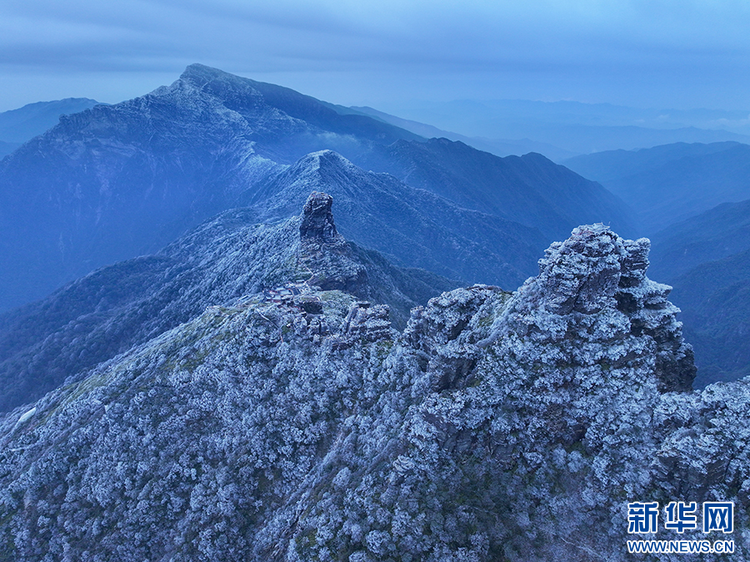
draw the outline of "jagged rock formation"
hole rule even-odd
[[[309,198],[302,215],[274,225],[260,224],[255,213],[248,209],[232,210],[208,221],[155,255],[141,257],[101,269],[65,287],[43,301],[0,315],[0,412],[39,398],[71,377],[201,314],[208,306],[234,306],[243,296],[282,286],[287,283],[304,283],[324,290],[343,289],[360,298],[388,304],[396,327],[403,327],[408,319],[409,309],[458,284],[423,270],[396,267],[377,252],[358,247],[337,234],[331,212],[332,198],[319,192]],[[302,300],[294,305],[312,310],[317,304]]]
[[[744,421],[750,416],[750,388],[747,381],[713,386],[700,393],[687,391],[692,375],[689,353],[664,287],[646,278],[647,243],[623,240],[601,225],[578,228],[566,242],[552,246],[540,263],[540,273],[512,295],[485,285],[447,292],[414,311],[403,334],[388,329],[385,308],[369,306],[340,291],[312,291],[278,303],[250,295],[235,307],[211,308],[199,317],[91,370],[86,378],[52,392],[31,407],[17,409],[0,420],[0,551],[16,561],[68,558],[92,560],[290,561],[329,560],[460,561],[627,560],[627,501],[734,501],[736,557],[750,557],[749,517],[750,431]],[[662,531],[658,538],[690,538],[694,535]],[[307,310],[294,304],[303,297],[319,304]]]
[[[343,237],[337,231],[334,223],[332,209],[333,198],[327,194],[314,191],[305,202],[300,227],[300,262],[313,273],[307,282],[326,290],[338,289],[354,294],[360,294],[367,283],[367,272],[364,266],[352,259],[352,249]]]
[[[578,347],[579,341],[571,340],[570,333],[594,333],[601,345],[604,336],[609,337],[608,348],[627,353],[623,356],[613,355],[608,358],[613,369],[623,362],[633,363],[636,348],[654,364],[649,367],[656,376],[661,391],[690,391],[696,372],[691,348],[682,341],[681,324],[675,318],[676,308],[666,299],[672,287],[650,281],[645,274],[648,263],[649,240],[624,241],[602,224],[576,228],[566,242],[553,244],[540,262],[540,274],[535,280],[526,283],[518,292],[525,295],[521,320],[523,324],[512,329],[529,335],[530,345],[543,345],[554,341],[583,353]],[[643,343],[629,344],[628,339],[642,338]],[[512,325],[506,320],[506,330]]]
[[[360,341],[373,342],[384,339],[393,339],[389,317],[389,309],[387,305],[377,305],[373,306],[368,302],[357,302],[352,305],[345,319],[340,340],[333,345],[340,349],[353,346]]]
[[[302,220],[300,226],[300,238],[304,244],[313,246],[327,244],[334,244],[343,242],[343,238],[338,233],[335,226],[333,217],[332,208],[333,199],[330,195],[323,193],[313,192],[308,198],[304,206],[303,211]]]

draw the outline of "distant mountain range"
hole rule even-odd
[[[686,334],[696,350],[696,359],[699,369],[697,384],[703,385],[720,380],[733,380],[750,374],[750,347],[748,336],[750,332],[750,211],[750,200],[737,203],[725,203],[688,220],[676,224],[652,236],[653,246],[651,271],[654,276],[674,285],[672,300],[682,308]]]
[[[702,386],[715,382],[736,380],[750,375],[750,346],[747,341],[750,330],[750,250],[745,250],[724,259],[703,263],[674,280],[673,301],[682,308],[685,331],[693,346],[698,359],[699,375],[695,384]]]
[[[417,102],[403,104],[395,113],[411,116],[409,120],[378,112],[380,118],[416,132],[431,126],[437,129],[453,132],[442,136],[464,140],[473,146],[501,155],[525,153],[530,150],[541,152],[559,163],[572,156],[619,149],[631,150],[678,142],[695,143],[709,143],[727,141],[750,143],[750,129],[747,110],[729,111],[700,109],[688,110],[635,108],[608,104],[596,104],[568,101],[548,102],[525,100],[456,100],[443,103]],[[370,108],[355,108],[361,111],[371,112]],[[463,135],[460,139],[452,135]]]
[[[11,152],[30,139],[43,133],[57,124],[61,115],[66,115],[81,112],[100,103],[89,98],[67,98],[67,99],[45,102],[37,102],[25,105],[21,108],[0,113],[0,158]]]
[[[480,136],[469,136],[445,130],[423,123],[402,118],[382,112],[370,107],[360,107],[354,106],[349,109],[374,117],[417,134],[426,138],[446,138],[455,141],[459,141],[478,149],[489,152],[498,156],[523,155],[532,152],[540,153],[556,162],[575,156],[577,153],[546,143],[532,140],[527,138],[513,139],[499,139]]]
[[[548,242],[582,222],[609,221],[628,234],[633,224],[621,203],[600,187],[539,156],[503,160],[457,143],[426,143],[426,139],[368,116],[343,110],[285,88],[253,81],[194,64],[174,83],[145,96],[111,106],[98,105],[79,114],[63,117],[57,126],[23,145],[0,163],[0,310],[42,297],[57,287],[100,266],[155,251],[214,214],[250,202],[261,204],[253,192],[262,188],[269,198],[271,187],[292,181],[286,168],[313,151],[332,150],[366,169],[395,172],[397,178],[443,198],[424,195],[413,217],[390,215],[395,222],[433,223],[441,208],[466,207],[484,214],[474,224],[492,224],[497,237],[490,241],[486,231],[481,246],[496,254],[478,276],[455,263],[439,266],[443,274],[513,287],[536,270],[534,255]],[[427,236],[419,252],[425,263],[441,264],[446,241]],[[400,256],[398,248],[383,249],[405,265],[418,252],[401,243],[407,253]],[[501,198],[507,198],[512,211],[497,215]],[[357,234],[347,232],[345,223],[342,231],[357,243]],[[460,259],[468,264],[474,255],[470,252]],[[474,186],[470,192],[450,185]],[[456,240],[454,255],[463,252]],[[392,179],[377,180],[395,186]],[[439,160],[440,172],[432,170]]]
[[[693,144],[679,143],[632,151],[620,150],[604,152],[577,157],[563,161],[566,166],[587,177],[596,180],[627,203],[637,214],[645,233],[652,234],[669,225],[699,214],[725,202],[737,202],[750,198],[750,145],[731,142],[705,144]]]
[[[651,234],[655,243],[652,256],[654,276],[675,284],[675,299],[685,310],[686,329],[699,340],[708,317],[703,300],[680,295],[691,271],[697,267],[739,254],[747,248],[740,233],[725,228],[737,221],[711,215],[678,228],[656,232],[687,217],[701,214],[722,201],[750,198],[750,146],[734,142],[668,145],[635,151],[613,151],[578,157],[565,162],[580,175],[537,154],[500,158],[457,141],[423,137],[392,124],[396,118],[371,109],[336,106],[278,86],[256,82],[199,65],[191,65],[173,85],[115,106],[98,105],[92,100],[66,100],[33,105],[3,114],[8,132],[81,104],[95,107],[62,118],[57,126],[29,141],[0,164],[0,310],[43,297],[62,284],[108,264],[155,252],[211,216],[239,206],[258,221],[283,221],[296,214],[311,190],[327,191],[337,199],[341,232],[354,242],[379,251],[400,267],[419,267],[464,283],[485,282],[512,289],[536,271],[536,256],[551,240],[564,238],[576,224],[605,222],[627,235]],[[704,357],[730,357],[719,350],[728,345],[713,338],[709,344],[696,343],[700,368]],[[707,378],[735,377],[742,369],[720,367],[706,369]],[[720,275],[710,293],[726,288]],[[522,116],[538,110],[519,106]],[[580,108],[571,106],[573,123]],[[582,176],[600,181],[611,192]]]
[[[635,234],[634,213],[619,199],[597,184],[582,177],[536,153],[500,158],[458,142],[452,142],[445,139],[432,139],[425,142],[398,141],[388,146],[380,145],[358,159],[362,167],[389,173],[411,185],[432,191],[464,207],[488,213],[537,228],[550,240],[567,237],[573,225],[605,221],[627,234]]]

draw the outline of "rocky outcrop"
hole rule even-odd
[[[341,290],[354,294],[361,294],[368,282],[367,272],[365,267],[353,259],[351,249],[344,237],[338,234],[334,222],[332,210],[333,197],[324,193],[312,192],[304,206],[300,226],[300,241],[299,260],[311,273],[308,283],[324,290]]]
[[[369,303],[365,302],[357,302],[351,308],[345,320],[345,326],[344,330],[347,336],[364,338],[367,341],[376,341],[391,336],[390,329],[389,310],[387,305],[377,305],[373,306]]]
[[[82,559],[300,562],[304,560],[519,562],[629,560],[627,503],[642,501],[734,501],[736,557],[749,558],[750,432],[750,391],[746,382],[710,387],[701,394],[682,389],[690,381],[689,355],[664,287],[646,278],[648,242],[624,240],[600,224],[577,228],[567,241],[552,246],[540,263],[540,273],[511,295],[491,286],[474,286],[447,292],[416,309],[401,336],[389,327],[387,307],[369,304],[340,291],[309,290],[282,300],[249,296],[235,307],[218,307],[92,370],[87,378],[50,393],[32,407],[20,408],[0,419],[0,550],[15,560]],[[706,539],[702,532],[680,534],[662,528],[658,539]],[[664,366],[685,365],[671,381]],[[674,560],[670,555],[653,555],[662,562]]]
[[[633,241],[622,239],[605,226],[599,224],[577,227],[566,242],[552,244],[540,261],[540,274],[522,286],[511,304],[503,325],[486,344],[511,332],[533,345],[554,344],[570,353],[569,360],[557,359],[560,368],[577,368],[592,361],[602,362],[598,353],[586,354],[582,344],[596,343],[606,349],[608,365],[615,368],[641,360],[648,362],[662,392],[690,390],[696,371],[691,347],[683,341],[680,322],[674,317],[679,310],[666,299],[672,287],[654,282],[646,277],[650,244],[646,238]]]
[[[396,333],[391,326],[389,306],[385,305],[373,305],[365,300],[352,303],[344,321],[341,333],[334,336],[331,340],[332,348],[336,350],[348,349],[359,344],[374,342],[387,339],[391,340],[396,337]]]
[[[481,354],[475,343],[485,337],[493,319],[497,318],[511,294],[497,287],[484,285],[476,285],[466,288],[460,288],[430,299],[427,306],[414,308],[403,337],[415,351],[422,370],[430,373],[429,388],[439,391],[449,388],[461,388],[474,382],[472,372]]]
[[[334,222],[332,210],[333,199],[330,195],[313,191],[308,198],[303,208],[302,219],[300,226],[300,238],[302,243],[312,245],[332,244],[335,245],[343,242],[343,237],[338,234]]]

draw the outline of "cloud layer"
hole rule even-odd
[[[199,62],[254,78],[281,83],[337,103],[393,105],[403,98],[443,100],[459,98],[493,98],[569,99],[673,107],[750,107],[747,95],[750,78],[750,4],[740,0],[598,0],[464,1],[324,0],[313,3],[294,0],[267,2],[232,0],[113,0],[106,3],[92,0],[5,0],[0,7],[0,76],[5,86],[0,94],[0,111],[33,101],[70,96],[85,96],[113,102],[141,94],[174,79],[188,63]]]

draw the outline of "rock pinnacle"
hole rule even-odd
[[[318,192],[312,192],[305,203],[300,228],[300,236],[303,241],[321,243],[332,243],[337,242],[340,237],[337,232],[334,222],[332,211],[332,205],[333,199],[329,194]]]

